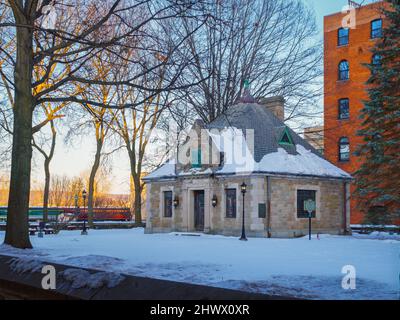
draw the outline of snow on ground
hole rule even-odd
[[[319,240],[314,237],[310,242],[307,237],[295,239],[275,239],[251,238],[246,242],[238,241],[237,237],[229,237],[208,235],[190,236],[178,233],[162,234],[144,234],[143,229],[130,229],[126,230],[90,230],[88,236],[81,236],[79,231],[64,231],[57,235],[47,235],[43,238],[31,237],[34,250],[19,250],[4,245],[0,245],[0,254],[6,254],[61,263],[73,266],[94,268],[94,269],[201,284],[265,293],[315,299],[399,299],[400,241],[394,239],[384,240],[370,239],[366,237],[336,236],[322,235]],[[356,269],[356,290],[344,290],[341,286],[343,276],[341,268],[346,265],[353,265]],[[0,242],[4,236],[4,232],[0,232]]]

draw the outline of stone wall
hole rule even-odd
[[[343,233],[343,183],[335,180],[297,179],[271,178],[271,233],[273,237],[295,237],[308,234],[308,219],[301,218],[297,218],[297,189],[316,190],[316,218],[312,218],[312,229],[313,233],[323,233],[338,234]]]
[[[326,180],[306,178],[270,178],[270,193],[271,199],[269,216],[267,211],[265,218],[259,218],[259,204],[265,204],[268,211],[268,203],[267,180],[265,176],[211,178],[191,177],[174,181],[154,182],[148,184],[147,208],[148,218],[146,225],[146,232],[194,232],[194,190],[204,190],[205,196],[205,222],[204,233],[240,236],[242,223],[243,201],[240,186],[244,180],[247,185],[247,191],[244,204],[246,233],[250,236],[268,237],[268,225],[270,225],[270,234],[274,237],[295,237],[304,235],[308,233],[308,219],[297,219],[297,189],[309,189],[316,190],[316,217],[313,221],[313,232],[338,234],[343,232],[343,182],[336,180]],[[237,197],[237,210],[235,218],[226,218],[225,188],[235,188]],[[179,206],[173,209],[173,214],[171,218],[163,217],[163,191],[172,190],[174,198],[178,198]],[[213,208],[211,201],[214,194],[217,198],[218,205]]]

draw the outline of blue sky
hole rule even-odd
[[[309,5],[314,8],[316,15],[316,19],[322,36],[323,30],[323,16],[342,11],[342,8],[348,4],[348,0],[303,0]],[[373,0],[355,0],[357,3],[365,5],[375,1]]]
[[[316,17],[319,29],[320,29],[321,33],[323,32],[323,17],[330,14],[341,11],[344,6],[348,4],[348,0],[303,0],[312,7],[313,7],[316,13]],[[360,3],[364,0],[358,0],[359,4]],[[364,1],[367,2],[369,1]]]

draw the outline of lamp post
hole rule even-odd
[[[239,240],[243,241],[247,241],[247,239],[245,233],[245,198],[245,194],[247,190],[247,186],[244,181],[241,185],[241,190],[243,198],[243,202],[242,209],[243,207],[242,218],[242,232],[241,236]]]
[[[85,207],[85,202],[87,193],[86,190],[84,190],[82,191],[83,203],[83,208],[84,220],[83,229],[81,233],[81,235],[87,235],[88,233],[86,228],[86,224]]]

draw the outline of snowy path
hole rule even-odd
[[[18,255],[71,265],[152,277],[267,293],[310,298],[335,299],[399,299],[400,241],[386,240],[358,239],[354,237],[326,236],[310,241],[306,238],[294,239],[272,239],[250,238],[248,242],[240,242],[237,238],[207,235],[195,236],[185,236],[172,234],[144,234],[142,228],[128,230],[91,230],[88,236],[81,236],[79,231],[65,231],[57,235],[50,235],[43,238],[31,237],[34,250],[17,250],[4,245],[0,246],[0,254]],[[357,269],[357,289],[346,291],[341,288],[342,275],[341,270],[344,265],[352,265]],[[3,241],[4,232],[0,232],[0,241]]]

